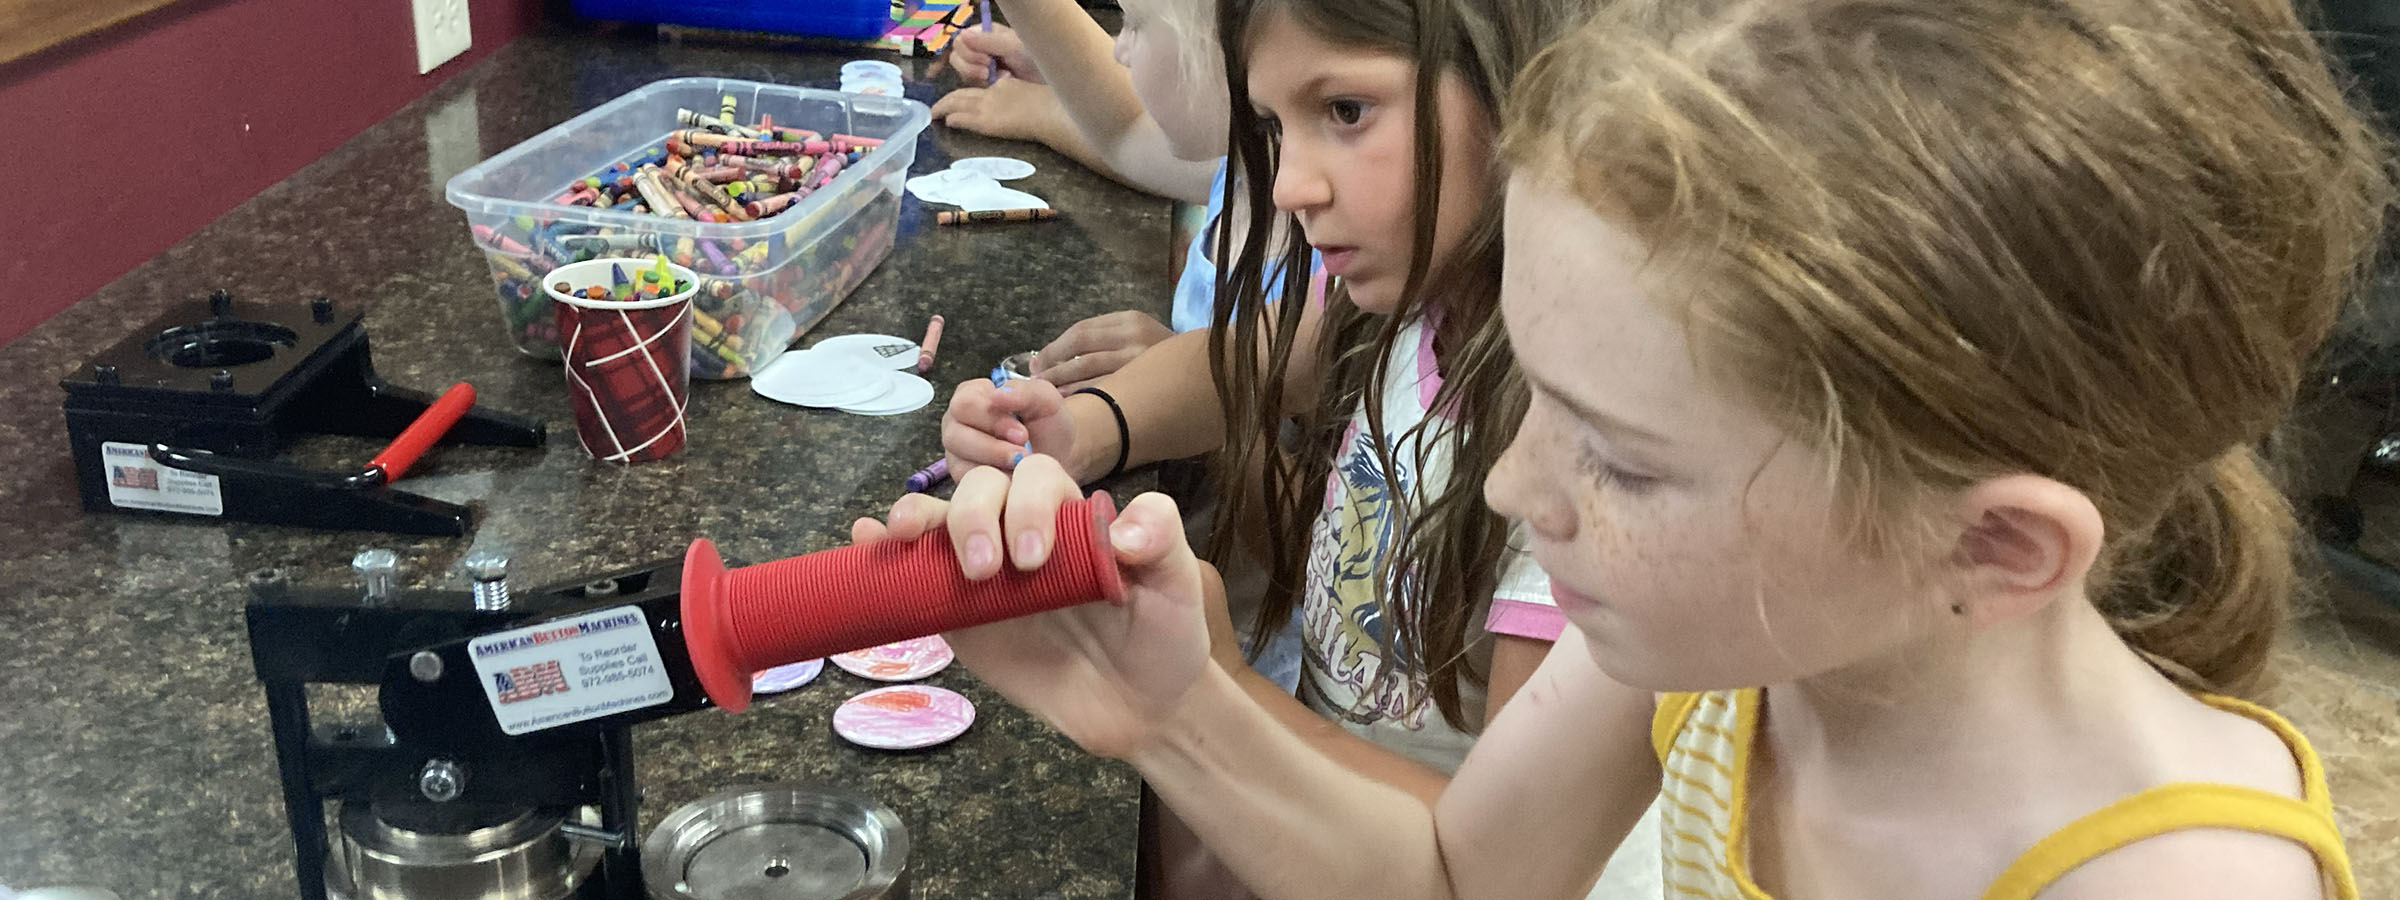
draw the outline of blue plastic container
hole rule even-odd
[[[871,40],[882,36],[893,25],[891,0],[574,0],[574,7],[581,16],[608,20],[679,25],[854,40]]]

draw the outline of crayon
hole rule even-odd
[[[683,209],[689,218],[711,222],[719,221],[720,217],[715,211],[710,210],[702,200],[684,187],[679,180],[669,179],[659,179],[662,191]]]
[[[708,181],[690,176],[692,170],[687,169],[684,177],[681,181],[683,187],[692,192],[718,211],[727,213],[728,217],[738,221],[745,221],[749,218],[748,214],[740,209],[721,187]]]
[[[770,196],[762,200],[749,202],[745,209],[755,218],[763,218],[776,214],[806,196],[805,192],[796,191]]]
[[[522,255],[530,254],[531,250],[521,243],[502,234],[492,227],[478,224],[470,227],[474,234],[488,245],[496,247],[506,252]]]
[[[651,211],[674,218],[690,218],[667,191],[659,175],[659,170],[651,165],[636,170],[634,177],[634,187]]]
[[[705,168],[694,168],[687,171],[686,178],[723,185],[728,182],[740,181],[749,178],[752,172],[744,167],[733,165],[718,165]]]
[[[757,130],[741,126],[723,118],[687,109],[677,109],[677,123],[687,128],[702,128],[750,139],[758,139],[765,136]]]
[[[744,343],[743,339],[726,327],[724,323],[701,312],[695,310],[693,323],[694,329],[712,341],[722,342],[726,346],[738,350]]]
[[[738,269],[744,271],[755,270],[764,264],[767,254],[768,244],[761,243],[753,245],[749,248],[735,255],[734,262]]]
[[[920,343],[914,370],[921,374],[927,372],[933,365],[944,326],[944,318],[937,313],[930,317],[924,338]]]
[[[827,154],[821,158],[802,183],[802,187],[812,190],[820,188],[837,176],[844,167],[844,158],[837,154]]]
[[[659,249],[660,236],[653,234],[592,234],[588,235],[563,235],[558,240],[562,245],[593,253],[616,251],[645,251],[655,253]]]
[[[1057,218],[1057,211],[1049,208],[1027,208],[1021,209],[965,211],[942,211],[937,214],[937,223],[943,225],[974,224],[1003,222],[1047,221]]]
[[[906,491],[910,493],[923,493],[948,480],[947,457],[935,461],[908,477],[904,483]]]
[[[717,143],[704,145],[717,147],[721,151],[750,156],[771,156],[818,155],[830,152],[835,148],[825,141],[776,142],[724,139]]]
[[[533,280],[535,276],[532,270],[517,260],[509,256],[492,254],[487,256],[495,268],[499,269],[509,277],[525,281]]]

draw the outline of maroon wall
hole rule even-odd
[[[15,136],[1,180],[7,213],[0,220],[0,341],[9,341],[355,135],[452,74],[530,30],[541,18],[544,0],[470,0],[472,49],[426,75],[417,74],[409,0],[189,0],[0,68],[0,119]]]

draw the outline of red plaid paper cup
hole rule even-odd
[[[613,286],[612,269],[620,269],[635,284],[656,263],[637,259],[597,259],[558,267],[543,277],[544,288],[550,295],[562,345],[567,389],[578,435],[584,449],[594,458],[609,462],[632,463],[663,458],[680,450],[685,442],[692,302],[696,288],[658,299],[623,301],[590,299],[560,291],[561,284],[578,291],[592,285]],[[672,279],[696,287],[697,277],[690,269],[668,263]]]

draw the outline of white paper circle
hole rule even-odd
[[[770,399],[802,406],[833,407],[876,399],[891,390],[890,381],[898,372],[870,364],[861,356],[847,353],[803,351],[783,355],[749,380],[753,391]]]
[[[913,370],[920,346],[913,340],[889,335],[860,333],[839,335],[822,339],[810,347],[810,351],[835,352],[856,354],[874,363],[896,370]]]
[[[990,185],[996,187],[998,182],[988,176],[952,169],[946,169],[941,171],[913,177],[904,182],[907,190],[923,201],[941,203],[956,203],[952,198],[959,190],[975,185]]]
[[[908,684],[875,689],[857,695],[838,706],[832,717],[833,730],[841,737],[859,746],[889,750],[912,750],[938,745],[959,737],[972,727],[977,714],[971,701],[959,694],[939,686]]]
[[[1002,186],[997,182],[986,177],[965,185],[948,189],[948,201],[966,211],[975,211],[1049,208],[1049,204],[1038,196]]]
[[[981,174],[999,180],[1012,180],[1026,177],[1035,173],[1036,169],[1031,163],[1019,159],[1004,157],[975,157],[956,161],[950,168]]]
[[[929,677],[948,667],[955,659],[954,651],[940,635],[930,635],[831,656],[830,660],[837,667],[854,675],[876,681],[897,682],[913,681]]]
[[[755,694],[779,693],[796,689],[813,681],[824,668],[824,659],[814,659],[776,667],[754,673],[752,677],[752,689]]]
[[[929,381],[911,373],[893,372],[893,388],[876,398],[840,406],[843,411],[857,414],[878,416],[903,414],[921,409],[930,404],[936,392]]]

